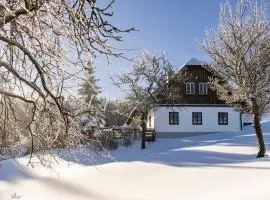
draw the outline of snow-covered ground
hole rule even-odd
[[[252,130],[249,128],[241,133],[224,133],[178,139],[159,139],[154,143],[148,144],[146,150],[139,150],[139,143],[127,148],[122,147],[113,153],[115,160],[102,158],[96,155],[93,159],[97,162],[96,166],[91,165],[78,153],[78,159],[73,162],[68,162],[66,157],[59,159],[60,164],[55,166],[53,172],[42,167],[28,168],[18,166],[13,160],[0,161],[0,200],[8,199],[39,200],[43,199],[50,200],[80,200],[84,199],[111,200],[151,200],[172,200],[176,199],[187,200],[201,200],[205,199],[214,200],[218,199],[225,200],[241,200],[270,199],[270,158],[255,159],[257,150],[255,137]],[[266,144],[270,150],[270,122],[264,122],[263,127]],[[26,162],[28,158],[24,157],[17,161]]]

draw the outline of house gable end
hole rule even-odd
[[[210,77],[218,77],[209,70],[207,66],[209,66],[205,62],[200,65],[198,60],[192,60],[192,59],[179,69],[169,87],[175,88],[172,90],[176,91],[180,97],[176,103],[175,101],[172,103],[185,104],[222,104],[226,104],[224,101],[219,99],[215,91],[208,86],[207,85]],[[195,92],[190,92],[188,85],[195,85]]]

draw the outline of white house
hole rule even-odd
[[[209,77],[213,77],[213,74],[205,67],[205,63],[201,62],[193,58],[180,68],[176,75],[177,76],[185,77],[182,83],[175,82],[169,87],[174,87],[181,97],[177,102],[177,104],[166,103],[157,105],[157,107],[150,112],[148,116],[147,127],[155,130],[157,137],[183,137],[211,133],[231,131],[238,131],[242,130],[242,117],[241,113],[235,110],[217,97],[216,93],[208,87],[208,83]]]

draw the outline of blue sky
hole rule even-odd
[[[123,28],[134,27],[140,30],[138,32],[134,32],[124,35],[124,41],[117,44],[118,48],[136,49],[136,51],[127,52],[126,55],[130,57],[134,56],[139,52],[146,50],[150,52],[167,52],[169,59],[174,67],[180,66],[191,57],[194,57],[203,60],[207,60],[207,56],[198,48],[197,42],[202,40],[205,28],[217,28],[220,4],[225,1],[223,0],[143,0],[116,0],[113,6],[114,15],[111,21],[116,25]],[[113,85],[109,75],[116,74],[127,71],[131,68],[131,63],[120,59],[112,59],[109,67],[104,57],[99,57],[94,63],[96,70],[96,77],[100,79],[99,83],[103,91],[102,96],[114,99],[122,97],[123,93]],[[236,0],[231,0],[232,4],[236,4]]]

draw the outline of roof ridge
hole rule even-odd
[[[188,59],[185,63],[178,68],[178,71],[183,68],[183,67],[188,65],[191,66],[202,66],[207,65],[209,64],[205,61],[200,60],[196,58],[195,58],[191,57],[193,58]]]

